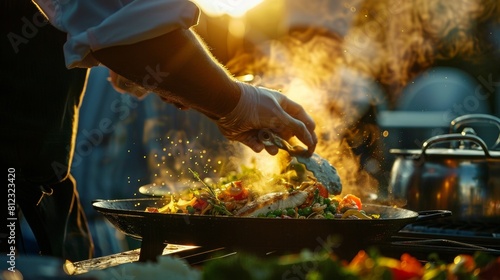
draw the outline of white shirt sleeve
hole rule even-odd
[[[48,18],[52,25],[68,34],[68,39],[64,46],[64,51],[67,68],[78,67],[89,68],[100,64],[91,54],[91,52],[107,47],[134,43],[160,36],[178,28],[189,28],[197,23],[199,15],[199,9],[195,4],[187,0],[33,0]]]

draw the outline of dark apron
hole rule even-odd
[[[3,134],[0,138],[0,159],[5,175],[8,168],[15,168],[16,182],[16,201],[33,230],[42,254],[51,255],[73,260],[90,258],[92,245],[83,213],[80,206],[75,183],[69,174],[72,152],[75,144],[78,114],[88,69],[66,69],[64,60],[63,47],[67,35],[47,23],[31,1],[27,0],[3,0],[1,9],[3,13],[2,48],[2,100],[0,104],[0,123]],[[77,245],[71,248],[67,247],[69,240]]]

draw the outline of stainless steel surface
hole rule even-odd
[[[288,152],[291,156],[296,158],[298,162],[305,165],[306,169],[312,172],[317,181],[324,185],[330,194],[339,195],[342,191],[342,186],[340,178],[335,168],[325,159],[315,153],[310,157],[303,156],[306,151],[305,148],[298,146],[293,146],[270,130],[266,129],[262,129],[259,133],[259,139],[265,146],[275,146]]]
[[[455,219],[492,219],[500,217],[500,153],[493,151],[489,151],[485,143],[478,137],[474,135],[465,135],[455,133],[431,137],[422,146],[422,150],[390,150],[397,156],[392,168],[389,191],[392,198],[399,201],[407,200],[406,208],[418,211],[429,209],[447,209],[453,211]],[[461,144],[459,148],[431,148],[431,146],[445,142],[460,143],[468,142],[468,146]]]
[[[450,133],[455,133],[460,132],[460,128],[465,127],[463,131],[468,128],[464,125],[478,124],[489,125],[494,125],[496,128],[496,134],[498,134],[492,146],[488,149],[493,150],[497,150],[500,146],[500,119],[494,116],[485,114],[467,114],[469,115],[464,115],[457,118],[451,121],[450,128]],[[491,130],[490,126],[488,129]]]
[[[76,262],[68,262],[64,264],[66,270],[68,274],[73,275],[78,275],[86,273],[90,271],[96,270],[100,270],[105,269],[123,264],[135,262],[139,260],[140,253],[140,249],[136,249],[112,255],[95,258]],[[195,246],[168,244],[164,249],[162,255],[175,254],[180,252],[192,250],[199,247]]]

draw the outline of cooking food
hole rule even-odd
[[[204,187],[197,187],[163,197],[136,199],[104,200],[94,202],[93,207],[102,214],[119,230],[134,238],[142,240],[140,261],[153,260],[160,254],[164,244],[184,244],[211,247],[221,247],[260,253],[274,251],[292,252],[304,248],[329,247],[342,248],[349,251],[362,248],[366,245],[384,241],[409,223],[449,216],[449,211],[433,211],[420,214],[409,210],[394,207],[364,203],[354,195],[335,196],[330,194],[313,178],[275,175],[270,179],[263,180],[255,169],[249,169],[246,173],[244,167],[239,171],[222,178],[215,184],[203,181],[194,173],[196,178],[203,183]],[[273,200],[278,196],[269,195],[271,202],[257,205],[258,212],[250,211],[255,217],[244,216],[246,212],[237,211],[268,193],[282,193],[289,201],[281,202]],[[288,195],[303,191],[308,196],[302,204],[300,195],[293,199]],[[235,232],[252,234],[231,234],[231,239],[221,232]],[[298,204],[294,208],[289,203]]]
[[[174,213],[228,215],[247,217],[288,218],[359,219],[371,219],[378,218],[378,215],[368,214],[363,211],[361,199],[352,194],[342,196],[329,194],[327,189],[313,178],[304,182],[297,186],[287,183],[280,183],[277,191],[261,194],[253,189],[251,185],[246,185],[243,181],[239,180],[213,186],[206,185],[206,190],[189,190],[177,197],[170,195],[168,204],[160,208],[154,207],[147,207],[146,212]]]
[[[303,204],[306,200],[308,196],[308,193],[304,191],[294,191],[289,193],[283,192],[271,193],[261,196],[247,204],[241,208],[237,210],[236,215],[239,216],[260,216],[267,215],[267,213],[274,213],[276,210],[276,214],[280,215],[282,214],[281,209],[293,209],[293,208]],[[295,215],[295,210],[292,214]],[[288,214],[286,211],[284,214]]]
[[[303,147],[295,145],[295,147],[280,137],[272,131],[267,129],[261,129],[258,135],[260,141],[266,146],[275,146],[287,152],[299,162],[305,166],[310,172],[312,172],[318,182],[322,183],[329,193],[335,195],[339,195],[342,190],[342,186],[341,181],[336,169],[325,159],[315,153],[309,157],[303,155],[307,150]]]
[[[102,214],[119,230],[131,237],[142,240],[140,260],[145,261],[153,260],[162,253],[161,249],[166,244],[178,244],[202,246],[209,248],[217,248],[221,247],[260,253],[273,251],[294,252],[306,248],[314,249],[318,247],[334,247],[340,250],[350,251],[360,249],[371,244],[377,244],[387,240],[405,226],[411,223],[451,216],[451,211],[436,210],[420,213],[396,207],[363,203],[361,208],[368,213],[375,213],[380,214],[380,218],[368,219],[311,219],[289,218],[258,218],[238,217],[234,215],[209,215],[165,213],[152,213],[144,211],[148,207],[161,207],[169,203],[168,199],[155,197],[155,198],[104,200],[94,202],[92,207]],[[232,233],[229,239],[227,234],[220,233]]]

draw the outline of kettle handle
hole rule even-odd
[[[481,147],[486,157],[492,158],[496,158],[491,155],[485,142],[479,137],[475,135],[469,134],[452,133],[448,134],[439,135],[432,137],[428,139],[423,143],[422,148],[421,157],[425,156],[426,150],[432,145],[437,143],[453,141],[459,141],[468,140],[473,142]]]
[[[450,129],[449,133],[458,133],[461,126],[472,123],[477,123],[492,124],[496,125],[499,131],[498,137],[496,141],[491,149],[494,150],[500,146],[500,118],[491,115],[485,114],[469,114],[467,115],[460,116],[452,120],[450,124]]]

